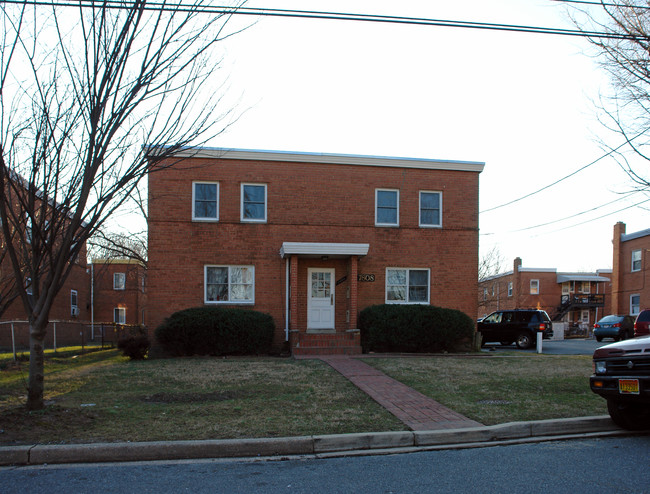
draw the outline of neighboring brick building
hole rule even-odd
[[[92,277],[91,291],[93,299],[93,310],[92,319],[94,323],[112,323],[132,325],[143,325],[147,322],[145,317],[146,295],[146,268],[140,261],[131,259],[96,259],[92,261],[91,272]]]
[[[478,317],[483,317],[496,310],[505,309],[522,309],[529,308],[545,310],[553,320],[586,325],[591,325],[603,316],[609,313],[609,300],[611,292],[610,270],[599,270],[593,273],[577,272],[559,272],[555,269],[541,268],[526,268],[522,266],[521,258],[515,258],[513,265],[514,270],[479,281],[479,298]]]
[[[612,296],[611,309],[612,313],[636,315],[642,310],[650,307],[650,268],[647,261],[647,255],[650,248],[650,229],[626,234],[626,223],[619,222],[614,225],[613,238],[613,261],[612,284]]]
[[[176,310],[205,305],[225,305],[252,308],[273,315],[278,329],[274,342],[276,349],[289,342],[293,353],[359,353],[358,312],[369,305],[385,303],[424,303],[458,309],[473,317],[476,313],[478,238],[478,176],[484,167],[483,163],[320,154],[233,150],[202,149],[171,167],[149,174],[149,199],[148,320],[150,331]]]

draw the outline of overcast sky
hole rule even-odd
[[[599,140],[618,147],[621,138],[607,134],[598,121],[597,99],[607,90],[608,81],[584,38],[452,28],[266,17],[225,43],[224,72],[228,74],[229,98],[237,99],[241,118],[211,145],[222,147],[477,161],[487,164],[480,178],[480,245],[482,253],[496,245],[511,269],[513,257],[522,256],[524,267],[556,268],[563,271],[581,271],[612,267],[612,227],[617,220],[627,223],[628,233],[648,228],[646,205],[630,207],[649,198],[642,194],[622,197],[633,185],[611,158],[601,160],[571,178],[512,205],[487,211],[552,183],[606,154]],[[288,8],[572,28],[561,4],[548,0],[402,0],[398,2],[370,1],[268,1],[249,2],[248,7]]]

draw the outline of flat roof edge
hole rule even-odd
[[[477,172],[482,172],[485,166],[485,162],[446,160],[415,158],[341,154],[297,152],[265,150],[216,148],[202,147],[204,148],[190,148],[176,152],[173,156],[189,158],[230,159],[273,161],[282,161],[306,163],[393,167]]]

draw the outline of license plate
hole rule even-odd
[[[619,379],[619,392],[622,394],[639,394],[639,379]]]

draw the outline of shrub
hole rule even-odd
[[[201,355],[229,355],[262,354],[268,353],[271,347],[275,326],[273,319],[270,315],[253,310],[217,307],[200,307],[183,310],[170,315],[155,331],[156,339],[168,354],[180,356]]]
[[[427,305],[402,305],[384,304],[369,307],[361,311],[359,318],[359,327],[361,334],[361,343],[364,351],[387,352],[432,353],[444,351],[456,351],[459,347],[465,345],[468,349],[476,329],[473,320],[461,311]]]
[[[120,338],[117,343],[118,349],[122,350],[123,355],[128,357],[132,360],[144,360],[151,346],[151,343],[147,335],[141,334],[139,335],[130,335]]]

